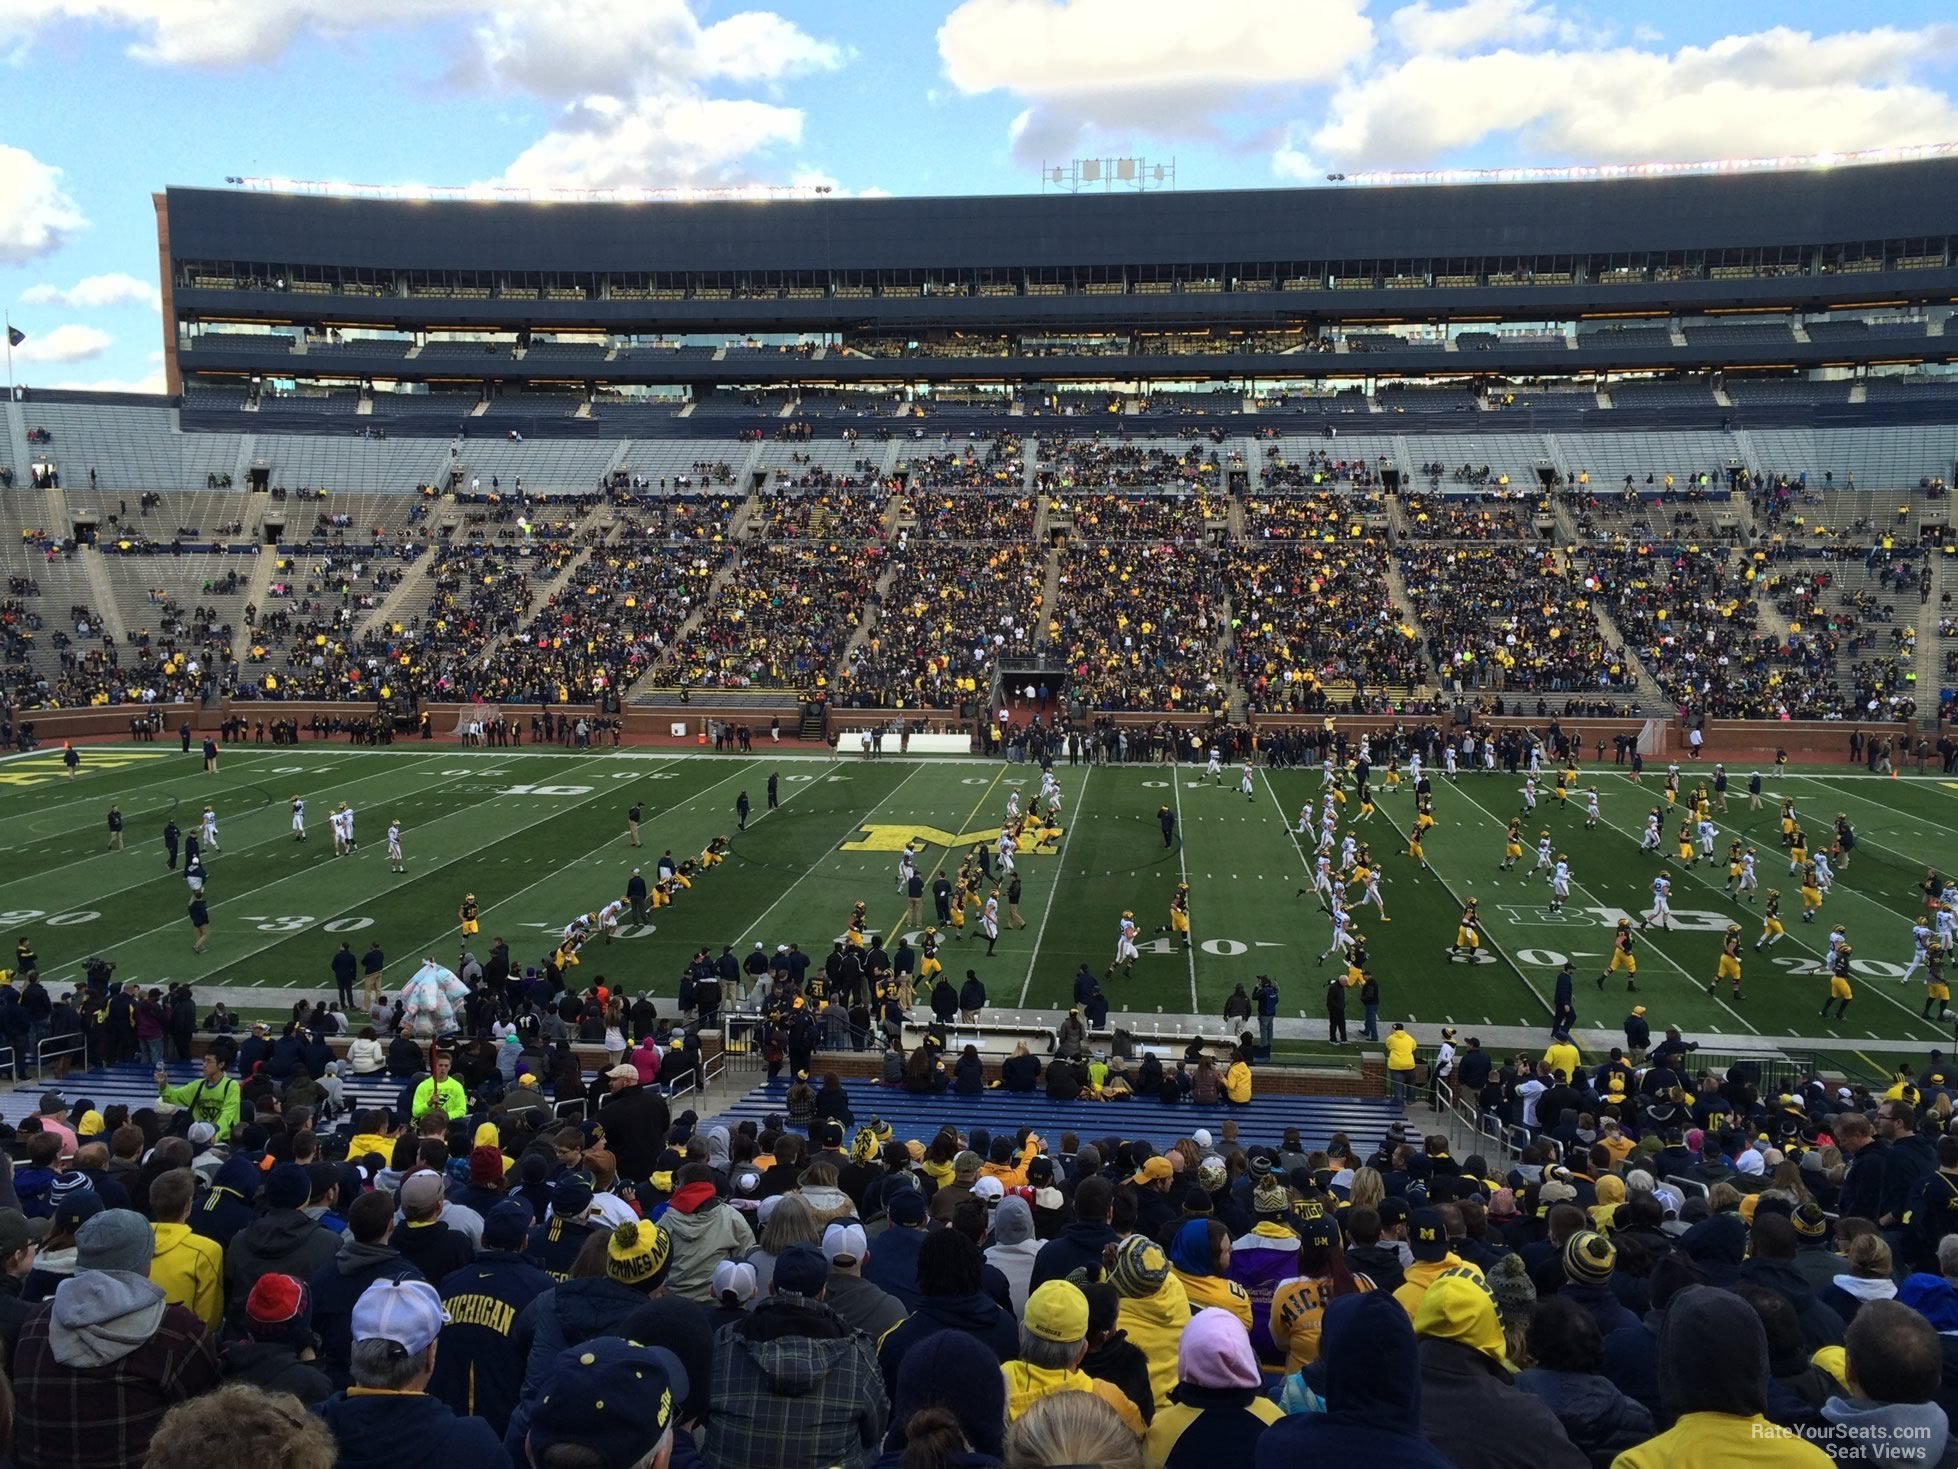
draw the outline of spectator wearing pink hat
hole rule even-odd
[[[1234,1313],[1213,1306],[1196,1312],[1183,1332],[1178,1351],[1178,1381],[1172,1401],[1158,1409],[1144,1439],[1145,1463],[1169,1469],[1249,1462],[1264,1431],[1285,1415],[1261,1390],[1261,1372],[1246,1329]]]

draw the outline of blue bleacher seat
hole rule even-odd
[[[1171,1107],[1142,1097],[1127,1103],[1050,1101],[1044,1094],[1016,1094],[993,1090],[972,1098],[949,1093],[919,1096],[851,1078],[843,1083],[859,1125],[874,1115],[891,1124],[897,1138],[927,1141],[948,1121],[963,1130],[986,1125],[998,1136],[1028,1124],[1053,1146],[1063,1132],[1074,1132],[1084,1141],[1107,1135],[1145,1139],[1160,1149],[1202,1127],[1219,1139],[1224,1120],[1236,1121],[1242,1147],[1258,1143],[1277,1145],[1286,1127],[1297,1127],[1308,1150],[1324,1146],[1334,1132],[1343,1132],[1364,1153],[1406,1116],[1401,1106],[1387,1099],[1320,1096],[1257,1095],[1244,1107],[1179,1105]],[[713,1122],[729,1126],[783,1112],[788,1083],[782,1079],[755,1088],[712,1118]]]

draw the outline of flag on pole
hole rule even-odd
[[[16,327],[9,325],[7,329],[8,346],[15,347],[20,345],[26,340],[27,334]]]

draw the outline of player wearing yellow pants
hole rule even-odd
[[[1189,887],[1188,883],[1179,883],[1173,893],[1168,914],[1168,922],[1155,930],[1157,934],[1167,933],[1180,937],[1184,948],[1190,948],[1190,924],[1188,911]]]
[[[1831,968],[1829,995],[1820,1012],[1823,1018],[1828,1018],[1831,1005],[1837,1006],[1836,1018],[1845,1019],[1847,1006],[1854,997],[1849,978],[1849,969],[1852,946],[1845,941],[1837,945]]]
[[[1351,942],[1346,957],[1346,967],[1343,979],[1345,986],[1349,988],[1357,987],[1364,983],[1366,966],[1369,958],[1365,936],[1356,928],[1349,933]]]
[[[1519,825],[1513,820],[1507,828],[1504,845],[1504,857],[1499,870],[1509,870],[1523,854]]]
[[[1613,940],[1611,957],[1608,967],[1597,979],[1597,987],[1602,990],[1607,980],[1614,974],[1621,972],[1625,973],[1628,992],[1637,990],[1636,978],[1637,962],[1633,951],[1635,940],[1629,919],[1620,919]]]
[[[942,973],[943,966],[937,955],[939,938],[936,928],[928,928],[922,938],[919,965],[919,976],[921,981],[930,981]]]
[[[1679,860],[1689,867],[1695,865],[1695,853],[1690,828],[1687,823],[1682,823],[1678,831],[1677,840]]]
[[[1451,953],[1473,956],[1479,950],[1479,920],[1477,911],[1478,905],[1476,900],[1471,900],[1465,908],[1460,920]]]
[[[672,883],[670,879],[663,879],[654,885],[650,895],[651,906],[656,909],[672,905]]]
[[[1408,854],[1414,860],[1425,865],[1425,855],[1422,842],[1423,828],[1417,823],[1409,837]]]
[[[1926,999],[1923,1012],[1926,1018],[1933,1018],[1941,1022],[1949,1015],[1949,988],[1944,975],[1944,952],[1942,944],[1934,938],[1928,944],[1926,950],[1927,977],[1926,984]],[[1935,1003],[1939,1010],[1935,1017],[1931,1017],[1931,1007]]]
[[[479,932],[479,909],[472,893],[466,894],[458,910],[458,919],[461,933],[464,938],[476,936]]]
[[[1785,929],[1779,917],[1780,892],[1772,888],[1767,894],[1764,906],[1762,932],[1754,947],[1757,952],[1785,936]]]
[[[1814,865],[1810,864],[1805,867],[1799,891],[1802,905],[1802,913],[1801,918],[1803,922],[1812,922],[1815,914],[1821,911],[1823,904],[1823,897]]]
[[[1721,953],[1718,959],[1716,977],[1709,986],[1709,992],[1715,992],[1721,982],[1730,982],[1733,987],[1733,998],[1737,1000],[1744,999],[1741,984],[1742,971],[1739,950],[1741,932],[1739,925],[1730,923],[1727,927]]]

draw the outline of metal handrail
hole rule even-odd
[[[59,1039],[47,1036],[34,1044],[34,1063],[37,1082],[44,1077],[47,1059],[75,1055],[85,1055],[87,1047],[86,1037],[80,1034]]]
[[[1492,1131],[1484,1125],[1484,1118],[1493,1114],[1482,1114],[1462,1098],[1460,1093],[1448,1082],[1441,1081],[1434,1084],[1435,1094],[1447,1110],[1474,1137],[1483,1140],[1485,1160],[1492,1149],[1498,1161],[1505,1165],[1513,1163],[1518,1151],[1501,1130]]]

